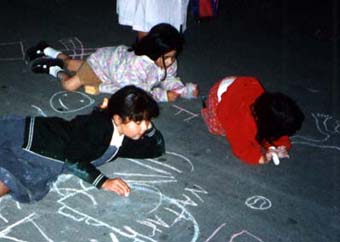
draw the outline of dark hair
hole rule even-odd
[[[269,92],[265,92],[257,98],[252,106],[252,111],[257,127],[257,133],[256,138],[259,143],[263,145],[267,142],[271,145],[276,140],[283,136],[290,136],[294,134],[298,130],[301,128],[304,119],[304,115],[302,111],[296,103],[296,102],[286,95],[278,92],[271,93]]]
[[[184,41],[183,36],[176,28],[169,24],[165,23],[161,23],[152,27],[149,33],[140,40],[135,43],[129,50],[134,52],[137,55],[146,55],[151,59],[155,61],[160,57],[170,51],[175,50],[177,55],[181,52],[183,47]]]
[[[150,120],[155,117],[159,116],[159,108],[158,104],[151,95],[142,89],[132,85],[128,85],[120,89],[110,97],[107,108],[105,110],[109,117],[113,117],[115,115],[119,115],[124,121],[129,120],[135,121]]]

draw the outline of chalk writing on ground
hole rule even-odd
[[[198,184],[182,184],[178,183],[179,178],[185,177],[194,171],[193,163],[186,156],[173,152],[168,152],[160,160],[150,159],[141,161],[134,159],[120,159],[114,162],[121,162],[117,167],[123,167],[126,163],[125,171],[115,168],[113,174],[123,174],[127,178],[131,178],[128,183],[132,190],[128,198],[122,198],[112,193],[99,190],[69,174],[61,175],[51,188],[47,201],[43,200],[39,203],[26,205],[22,208],[8,196],[0,198],[0,240],[5,239],[9,241],[30,241],[71,242],[70,238],[74,238],[73,229],[79,232],[79,241],[131,241],[138,242],[147,241],[154,242],[160,239],[175,237],[184,242],[193,242],[198,240],[200,233],[200,227],[191,209],[199,206],[204,203],[204,196],[209,193]],[[170,195],[164,186],[169,180],[179,193]],[[46,226],[46,222],[60,225],[59,230],[51,226]],[[16,216],[12,216],[15,210]],[[24,231],[30,231],[29,235]]]
[[[296,135],[291,138],[293,144],[301,144],[318,148],[333,149],[340,151],[340,121],[335,119],[331,115],[320,113],[311,113],[315,126],[317,132],[317,136],[313,137],[306,136],[302,135]]]

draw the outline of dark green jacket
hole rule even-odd
[[[67,169],[77,176],[99,188],[108,178],[90,162],[102,156],[109,146],[114,131],[112,120],[103,111],[97,110],[87,115],[80,115],[69,121],[56,117],[27,117],[26,122],[23,148],[29,151],[56,161],[57,162],[64,162]],[[154,126],[149,130],[138,140],[133,140],[127,137],[124,137],[122,145],[116,154],[112,157],[111,161],[118,157],[141,158],[152,158],[160,156],[165,153],[165,146],[163,136]]]

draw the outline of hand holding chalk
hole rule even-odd
[[[120,178],[109,178],[103,183],[101,188],[105,190],[117,193],[120,196],[128,197],[130,193],[130,189],[127,183]]]
[[[271,153],[273,162],[277,167],[280,163],[280,160],[277,154],[278,153],[272,152]],[[270,148],[269,146],[269,150],[276,151],[276,148],[274,146],[271,146]]]

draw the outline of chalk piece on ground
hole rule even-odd
[[[99,93],[99,88],[92,86],[87,85],[83,88],[85,89],[85,93],[92,95],[98,95]]]

